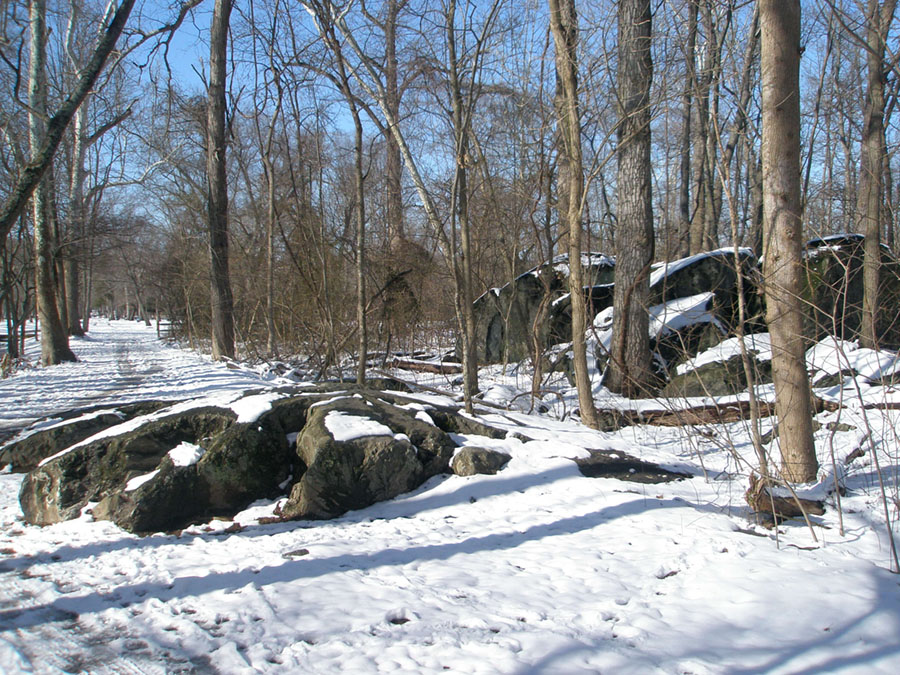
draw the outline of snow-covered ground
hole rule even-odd
[[[812,519],[816,540],[803,523],[786,523],[775,533],[752,524],[743,500],[752,448],[742,423],[694,429],[634,426],[615,433],[591,432],[573,421],[497,410],[483,414],[490,423],[515,429],[527,440],[460,437],[461,442],[499,447],[514,458],[497,476],[435,478],[413,493],[331,521],[257,524],[276,504],[258,503],[230,522],[216,521],[181,532],[140,538],[88,517],[42,528],[24,524],[16,498],[21,476],[0,474],[0,672],[433,673],[900,673],[900,577],[890,573],[890,550],[872,453],[844,466],[845,456],[875,440],[889,498],[897,495],[897,413],[855,407],[817,416],[823,492],[832,474],[831,453],[849,491],[843,498],[843,530],[832,499],[825,515]],[[250,370],[232,369],[156,342],[153,331],[133,323],[97,321],[89,339],[73,341],[80,363],[23,372],[0,383],[0,424],[19,426],[64,408],[140,398],[173,398],[258,388],[268,383]],[[570,459],[586,455],[586,448],[617,449],[694,474],[693,479],[654,486],[583,477]],[[483,373],[495,403],[516,392],[516,380],[493,370]]]

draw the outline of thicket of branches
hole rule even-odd
[[[557,123],[558,88],[548,6],[544,0],[478,2],[241,0],[231,10],[226,56],[226,146],[230,272],[237,343],[252,356],[303,355],[323,373],[366,344],[372,355],[443,347],[466,335],[466,306],[479,294],[568,249],[567,229],[560,221],[567,166]],[[87,330],[91,310],[138,317],[160,312],[193,341],[208,341],[211,321],[207,197],[209,38],[213,1],[174,5],[136,4],[113,53],[67,127],[46,177],[52,278],[62,324],[70,334]],[[656,259],[669,259],[734,243],[762,250],[760,57],[756,3],[669,0],[653,5],[651,118],[652,204]],[[803,3],[800,131],[803,226],[806,237],[872,229],[861,194],[879,204],[874,229],[885,244],[896,249],[898,83],[894,3],[839,0]],[[115,11],[123,7],[86,0],[46,0],[45,99],[30,97],[34,3],[3,3],[0,25],[0,198],[6,203],[37,156],[28,129],[51,120],[74,91]],[[617,1],[578,2],[578,90],[584,175],[583,248],[614,253],[619,213],[616,158],[620,120]],[[28,208],[17,217],[2,240],[2,305],[10,354],[16,353],[35,303],[35,210]],[[872,134],[872,59],[882,83],[883,131]],[[876,160],[882,177],[871,180]]]

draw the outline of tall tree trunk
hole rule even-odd
[[[77,360],[69,347],[67,334],[59,314],[54,276],[54,244],[53,221],[50,211],[52,204],[51,186],[52,172],[48,171],[37,184],[32,196],[34,229],[35,284],[38,316],[41,324],[41,363],[45,366]],[[29,141],[32,160],[38,160],[45,138],[45,124],[41,115],[46,109],[46,88],[45,69],[46,47],[46,0],[32,0],[29,13],[31,58],[29,77]]]
[[[72,118],[84,99],[89,93],[113,49],[134,5],[135,0],[123,0],[105,29],[101,33],[97,45],[88,63],[80,74],[78,84],[47,123],[47,131],[42,143],[37,151],[32,150],[32,160],[23,171],[9,191],[9,196],[0,212],[0,238],[5,239],[16,220],[23,212],[33,192],[50,166],[57,149]]]
[[[605,385],[611,390],[632,397],[646,395],[653,379],[649,342],[649,272],[654,253],[654,239],[651,194],[650,133],[650,88],[652,77],[651,36],[651,9],[649,0],[624,0],[619,2],[618,29],[618,88],[619,116],[617,157],[618,213],[612,346]]]
[[[861,150],[858,199],[857,206],[858,227],[865,234],[863,276],[864,287],[860,344],[865,347],[876,348],[878,341],[878,330],[879,281],[881,261],[881,223],[883,207],[883,175],[885,143],[884,115],[885,109],[885,83],[886,79],[884,58],[887,29],[893,17],[898,0],[869,0],[867,12],[866,30],[867,86]]]
[[[688,34],[685,52],[685,85],[682,96],[682,128],[680,168],[679,201],[680,222],[679,237],[675,252],[678,257],[685,257],[691,253],[691,202],[690,197],[691,175],[692,103],[693,95],[696,85],[695,58],[698,15],[698,0],[688,0]]]
[[[554,39],[557,82],[556,100],[559,130],[562,143],[561,154],[565,157],[567,179],[564,188],[567,210],[558,214],[568,233],[569,273],[569,290],[571,302],[573,364],[582,422],[594,429],[599,424],[587,362],[587,350],[585,333],[587,325],[582,263],[582,219],[584,184],[580,112],[578,94],[578,72],[577,49],[578,32],[577,15],[574,0],[549,0],[551,31]]]
[[[474,342],[476,333],[475,324],[469,217],[469,203],[467,170],[470,118],[464,105],[462,88],[459,78],[459,62],[456,51],[455,0],[449,0],[447,7],[446,30],[449,61],[449,80],[451,100],[451,114],[454,131],[456,170],[453,183],[454,219],[458,221],[460,254],[458,261],[454,262],[456,282],[456,300],[459,330],[461,335],[464,385],[464,399],[467,412],[473,413],[473,398],[478,392],[477,354]]]
[[[357,207],[356,212],[356,270],[357,304],[356,308],[358,329],[358,360],[356,378],[357,384],[364,385],[366,381],[366,372],[368,357],[368,329],[366,313],[367,292],[366,287],[366,219],[365,176],[363,164],[363,128],[358,110],[351,96],[349,100],[354,121],[355,186]]]
[[[266,353],[270,356],[278,356],[278,351],[274,312],[274,294],[275,290],[274,269],[274,240],[277,217],[277,211],[275,201],[275,184],[274,167],[271,157],[267,154],[264,160],[267,179],[266,267]]]
[[[209,242],[211,269],[212,357],[217,359],[234,357],[234,335],[233,302],[229,271],[228,234],[228,203],[226,169],[226,77],[227,43],[232,0],[215,0],[210,36],[210,70],[208,100],[207,139],[207,163]]]
[[[72,162],[69,189],[70,220],[69,227],[69,234],[65,258],[66,300],[68,320],[68,330],[70,335],[84,335],[84,329],[81,320],[80,301],[80,284],[79,255],[82,250],[85,232],[85,217],[84,188],[85,176],[84,163],[86,148],[84,127],[88,103],[86,100],[76,113],[73,130]]]
[[[385,129],[386,151],[385,166],[386,200],[386,215],[388,230],[388,241],[391,254],[398,254],[402,249],[404,235],[402,189],[402,160],[400,148],[390,129]],[[406,0],[389,0],[387,7],[387,16],[385,20],[385,105],[390,111],[393,118],[399,120],[401,97],[398,80],[398,61],[396,49],[396,35],[399,13]]]
[[[762,109],[763,192],[764,206],[764,288],[767,307],[766,317],[771,335],[773,372],[783,476],[787,481],[804,482],[815,480],[818,467],[813,440],[810,385],[806,367],[803,328],[804,308],[802,300],[802,219],[801,215],[799,66],[800,58],[800,0],[760,0]]]
[[[690,255],[696,254],[709,249],[707,226],[709,217],[707,194],[710,188],[708,170],[708,141],[710,114],[710,79],[709,58],[708,54],[703,60],[699,73],[695,73],[694,80],[696,87],[695,97],[696,103],[696,123],[693,128],[693,144],[695,155],[693,159],[693,212],[691,217],[690,238]],[[709,52],[709,44],[714,37],[706,35],[706,51]]]

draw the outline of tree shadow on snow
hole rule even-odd
[[[678,668],[677,672],[688,672],[699,664],[723,667],[732,675],[747,675],[772,672],[789,672],[793,675],[814,675],[825,672],[864,671],[872,668],[876,660],[900,663],[900,647],[895,638],[900,622],[900,599],[897,577],[886,570],[875,568],[871,573],[874,579],[873,606],[860,611],[857,616],[825,615],[821,620],[830,624],[825,629],[808,626],[798,626],[798,631],[819,631],[820,637],[799,642],[793,635],[771,636],[767,646],[758,646],[770,629],[765,626],[766,615],[758,616],[758,642],[752,646],[743,647],[730,637],[737,631],[753,630],[745,627],[723,624],[714,634],[666,636],[665,644],[670,650],[664,656],[636,649],[633,640],[610,638],[581,639],[551,652],[535,663],[517,670],[515,675],[548,675],[573,669],[573,662],[582,668],[590,668],[588,662],[592,653],[615,651],[622,656],[631,659],[639,655],[645,658],[648,670]],[[787,592],[783,599],[785,607],[768,606],[765,613],[787,611],[796,600]],[[871,621],[874,625],[861,635],[852,635],[853,631]],[[879,643],[867,644],[864,635],[879,635]],[[679,651],[670,649],[676,644],[683,646]],[[817,658],[815,652],[827,649]],[[838,588],[828,592],[841,593]]]
[[[370,553],[340,555],[318,559],[312,556],[288,560],[278,565],[232,572],[211,573],[207,575],[180,577],[169,583],[144,583],[120,586],[111,592],[61,597],[52,602],[27,608],[0,611],[0,630],[27,628],[45,623],[62,612],[70,616],[102,611],[116,605],[124,607],[150,597],[166,602],[174,599],[196,596],[218,591],[233,591],[251,584],[257,588],[304,579],[312,579],[343,570],[363,571],[385,566],[399,566],[428,561],[447,560],[458,555],[469,555],[489,551],[513,549],[523,544],[586,531],[616,519],[638,514],[650,508],[694,508],[693,504],[677,499],[661,500],[638,497],[630,501],[587,514],[565,518],[553,522],[533,526],[523,531],[501,532],[450,543],[415,546],[401,549],[389,548]]]
[[[209,533],[178,535],[161,533],[138,538],[123,532],[122,538],[112,541],[91,543],[79,546],[63,545],[50,552],[27,558],[11,558],[0,562],[0,572],[23,568],[37,562],[49,564],[96,556],[120,550],[141,550],[166,546],[190,545],[197,537],[214,541],[224,536],[251,537],[269,536],[297,529],[312,528],[322,525],[336,525],[412,517],[429,511],[456,506],[468,506],[471,502],[542,486],[565,479],[589,480],[580,475],[576,463],[572,462],[535,473],[507,475],[479,476],[477,480],[461,479],[460,485],[452,490],[443,491],[444,483],[456,479],[449,475],[435,476],[414,491],[360,510],[353,511],[334,519],[317,521],[301,520],[249,525],[237,533]]]

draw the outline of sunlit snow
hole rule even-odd
[[[394,436],[394,432],[387,426],[370,418],[348,414],[338,411],[329,411],[325,417],[324,422],[326,427],[336,441],[347,441],[366,436]]]
[[[22,475],[0,473],[0,672],[397,673],[848,673],[893,675],[900,670],[900,587],[893,573],[878,471],[881,466],[895,537],[899,415],[893,389],[859,380],[858,403],[816,415],[820,480],[807,488],[828,499],[825,515],[783,524],[776,533],[755,525],[742,498],[755,457],[747,423],[678,428],[639,425],[608,433],[585,429],[572,412],[579,404],[560,373],[549,375],[537,403],[549,411],[542,415],[507,409],[503,402],[530,390],[530,370],[514,365],[482,369],[479,384],[492,400],[477,407],[477,419],[508,432],[505,439],[458,433],[456,442],[505,452],[512,458],[503,470],[492,476],[437,476],[409,494],[329,521],[270,522],[287,496],[253,503],[231,520],[213,519],[176,533],[135,537],[85,511],[78,519],[42,528],[24,523],[17,500]],[[161,398],[229,406],[243,391],[264,389],[270,375],[247,368],[234,369],[156,342],[153,330],[134,323],[95,321],[89,339],[72,340],[80,363],[23,371],[0,383],[0,424],[9,429],[70,408]],[[588,449],[619,450],[693,475],[690,480],[654,485],[582,477],[572,459],[588,455]],[[414,411],[455,404],[455,391],[405,395]],[[830,367],[862,362],[848,344],[841,355],[819,346],[810,361]],[[328,415],[341,435],[353,436],[375,419]],[[835,468],[844,485],[842,525],[831,488]],[[831,401],[847,400],[854,388],[816,391]],[[597,402],[603,406],[627,403],[601,390]],[[665,405],[666,401],[628,402],[636,409]],[[448,386],[444,377],[420,380],[432,388]],[[122,358],[139,376],[119,377]],[[871,373],[893,367],[879,356]]]
[[[168,456],[175,466],[184,467],[193,465],[200,460],[205,453],[205,449],[195,444],[184,441],[167,453]]]

